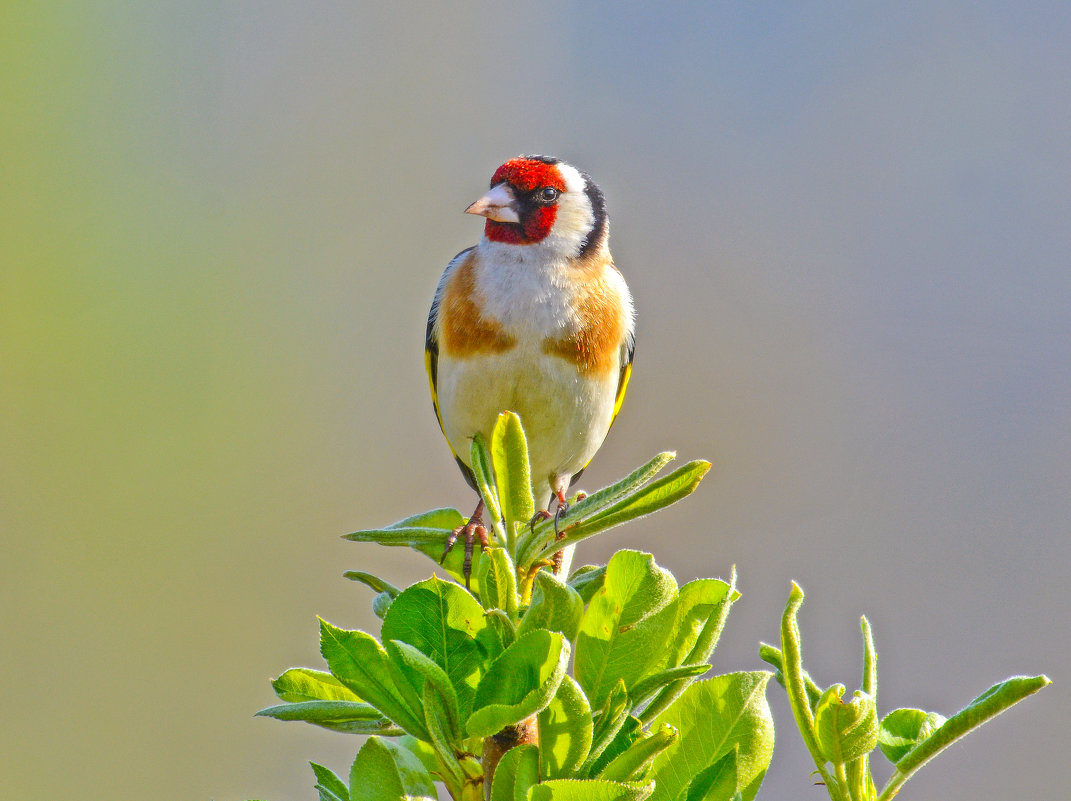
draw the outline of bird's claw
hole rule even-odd
[[[539,510],[533,515],[528,524],[531,531],[534,535],[534,530],[537,523],[550,519],[553,516],[546,510]]]
[[[470,589],[470,582],[474,544],[479,541],[481,553],[491,547],[488,532],[482,521],[483,504],[482,500],[472,515],[466,523],[456,528],[447,536],[443,554],[440,560],[440,565],[444,564],[446,558],[458,540],[463,537],[465,546],[462,572],[464,576],[466,589]]]

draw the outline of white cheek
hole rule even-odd
[[[585,192],[585,181],[578,171],[569,165],[561,164],[559,168],[566,185],[566,190],[560,198],[554,224],[546,240],[558,252],[568,256],[576,255],[595,222],[594,214]]]

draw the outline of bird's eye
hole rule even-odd
[[[538,194],[538,199],[540,203],[549,204],[555,202],[560,195],[560,191],[553,187],[548,186],[541,189]]]

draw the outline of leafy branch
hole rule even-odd
[[[1014,677],[996,684],[950,718],[917,709],[895,709],[879,721],[877,713],[877,658],[870,625],[865,617],[861,618],[863,641],[863,672],[861,686],[850,701],[844,702],[845,685],[836,683],[822,692],[803,668],[797,616],[804,597],[802,590],[793,583],[781,624],[781,650],[762,643],[759,657],[776,668],[775,676],[786,690],[796,723],[832,801],[887,801],[893,798],[912,775],[920,768],[971,731],[1052,682],[1046,676]],[[896,769],[879,794],[869,771],[869,756],[877,747]]]
[[[749,801],[755,797],[773,756],[773,723],[764,692],[772,675],[786,690],[797,727],[831,801],[890,801],[923,765],[973,730],[1051,682],[1045,676],[1015,677],[995,685],[950,718],[918,709],[897,709],[879,719],[877,655],[869,622],[861,618],[863,664],[859,687],[848,699],[843,683],[822,689],[804,669],[798,619],[804,592],[793,584],[780,624],[780,648],[762,643],[759,656],[776,669],[703,677],[738,594],[734,568],[728,579],[698,579],[681,585],[647,553],[621,549],[604,566],[582,565],[567,578],[552,571],[557,551],[674,503],[693,493],[711,465],[695,460],[663,475],[675,454],[661,453],[619,481],[586,497],[574,496],[556,535],[552,521],[533,522],[534,508],[527,444],[519,417],[502,413],[488,442],[475,437],[470,459],[490,526],[490,546],[480,551],[467,587],[461,549],[453,549],[441,564],[449,579],[433,576],[404,589],[361,569],[344,575],[372,589],[372,610],[383,621],[378,635],[320,622],[320,651],[328,669],[290,668],[271,683],[281,703],[262,709],[258,715],[367,736],[345,778],[313,762],[320,801],[393,801],[434,798],[438,782],[455,801]],[[448,536],[466,521],[456,509],[433,509],[386,526],[345,535],[348,540],[411,548],[439,564]],[[869,768],[876,749],[894,764],[894,773],[879,793]]]
[[[585,498],[574,498],[556,536],[551,522],[531,524],[534,508],[524,431],[516,414],[502,414],[489,441],[474,438],[471,459],[490,527],[492,546],[480,553],[466,590],[461,555],[453,550],[442,565],[452,582],[433,576],[403,590],[364,570],[345,574],[373,590],[372,608],[382,620],[380,636],[321,623],[321,649],[328,671],[292,667],[272,683],[282,702],[257,714],[284,720],[301,720],[336,731],[371,735],[358,754],[347,783],[326,768],[314,765],[321,800],[432,798],[434,781],[442,784],[453,800],[508,799],[599,801],[754,798],[772,756],[773,728],[765,693],[769,672],[730,673],[701,680],[732,605],[739,597],[734,580],[698,579],[682,586],[648,554],[622,549],[605,566],[580,568],[569,579],[552,573],[553,553],[616,526],[661,509],[691,494],[709,468],[709,462],[693,461],[659,478],[674,454],[661,454],[618,482]],[[434,509],[387,526],[346,535],[348,540],[409,547],[439,563],[447,536],[465,520],[455,509]]]

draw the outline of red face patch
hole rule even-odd
[[[536,189],[549,186],[564,192],[566,188],[564,180],[556,166],[538,160],[519,157],[508,161],[501,165],[495,172],[490,183],[491,188],[504,180],[523,192],[530,192]]]
[[[538,205],[526,200],[524,196],[544,187],[552,187],[563,193],[566,189],[565,181],[556,166],[539,160],[520,157],[507,161],[496,170],[490,182],[491,187],[506,181],[515,189],[518,199],[520,222],[516,224],[498,222],[488,219],[485,225],[485,236],[492,241],[521,245],[536,243],[545,238],[553,226],[556,216],[556,205]]]

